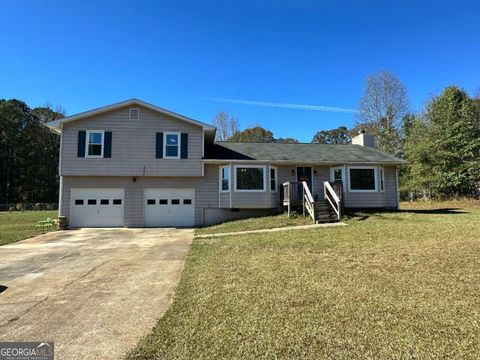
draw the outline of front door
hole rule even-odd
[[[297,181],[302,182],[300,181],[304,181],[306,182],[311,193],[313,194],[312,183],[312,168],[310,167],[297,167]]]

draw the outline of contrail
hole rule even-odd
[[[301,104],[285,103],[269,102],[248,100],[219,98],[205,97],[204,99],[221,102],[226,102],[240,104],[258,106],[280,108],[304,110],[315,111],[337,112],[342,113],[356,113],[358,110],[352,109],[315,105]]]

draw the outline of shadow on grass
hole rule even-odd
[[[431,214],[445,215],[468,214],[469,212],[462,211],[460,208],[449,208],[427,209],[413,209],[409,210],[405,209],[399,210],[373,209],[345,209],[344,216],[349,220],[364,221],[370,218],[370,217],[374,217],[378,219],[382,219],[386,218],[384,214],[417,214],[421,215],[424,214],[426,215]],[[388,219],[396,219],[390,217]]]
[[[443,214],[447,215],[454,214],[466,214],[470,212],[461,211],[460,208],[440,208],[438,209],[422,209],[402,210],[403,209],[396,211],[399,213],[405,213],[424,214]]]

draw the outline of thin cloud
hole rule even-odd
[[[327,106],[315,105],[301,104],[285,103],[269,102],[248,100],[219,98],[205,97],[205,99],[214,101],[248,105],[267,107],[278,108],[295,109],[313,111],[337,112],[340,113],[356,113],[358,110],[353,109],[333,107]]]

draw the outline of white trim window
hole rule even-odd
[[[277,192],[277,182],[278,172],[277,167],[273,166],[270,166],[270,191],[273,192]]]
[[[235,191],[240,192],[266,192],[266,166],[248,165],[235,165]]]
[[[130,120],[139,120],[139,116],[140,110],[137,108],[131,108],[130,111]]]
[[[165,132],[164,135],[163,148],[164,158],[176,159],[180,159],[180,154],[181,138],[180,133],[176,132]]]
[[[349,192],[374,192],[378,191],[377,182],[377,167],[365,166],[360,166],[356,167],[349,167]]]
[[[378,169],[379,173],[379,191],[384,192],[385,188],[385,184],[384,169],[383,167],[379,167]]]
[[[226,166],[220,166],[220,173],[219,180],[220,178],[219,188],[220,192],[229,192],[230,190],[230,166],[228,165]]]
[[[102,158],[104,151],[104,130],[87,130],[86,135],[86,142],[85,156],[91,158]]]
[[[330,170],[330,181],[334,182],[337,181],[344,181],[344,167],[342,166],[338,167],[332,167]]]

